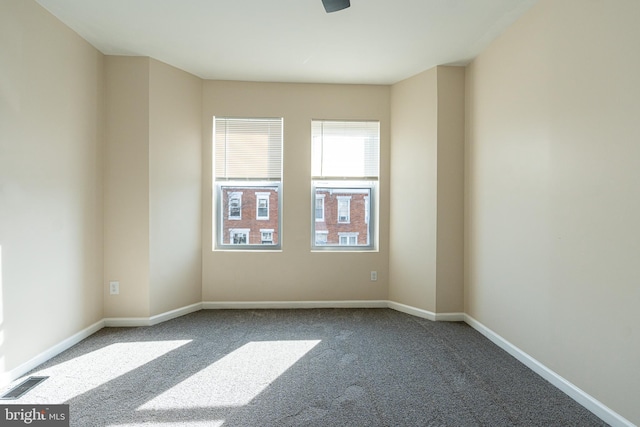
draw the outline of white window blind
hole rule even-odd
[[[281,180],[282,173],[283,118],[244,118],[214,117],[215,150],[215,177],[218,181],[238,179],[259,180]]]
[[[377,179],[379,175],[379,121],[339,121],[313,120],[312,125],[312,174],[314,179],[346,178]]]

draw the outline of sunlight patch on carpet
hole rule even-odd
[[[158,358],[171,351],[191,342],[191,340],[126,342],[113,344],[42,370],[32,373],[39,376],[49,376],[50,378],[29,394],[30,403],[53,403],[66,401],[109,382]],[[55,402],[49,400],[51,395]]]
[[[225,407],[232,407],[246,405],[320,342],[320,340],[298,340],[294,341],[264,341],[250,342],[246,344],[141,406],[137,409],[144,410]]]

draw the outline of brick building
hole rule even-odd
[[[222,231],[224,244],[276,245],[279,241],[278,192],[276,187],[226,187],[222,188],[223,208],[223,214]]]
[[[355,246],[362,245],[368,245],[370,240],[369,229],[370,196],[369,189],[316,188],[315,197],[315,242],[316,246],[327,245]]]
[[[222,188],[223,209],[222,232],[223,244],[242,245],[275,245],[279,244],[278,192],[275,187],[226,187]],[[370,197],[368,189],[317,188],[315,195],[315,245],[365,246],[369,244],[369,215]]]

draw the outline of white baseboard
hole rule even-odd
[[[459,313],[453,312],[455,313],[436,313],[435,318],[436,321],[463,322],[464,322],[465,318],[465,314],[463,313]]]
[[[634,427],[634,424],[611,409],[541,363],[488,328],[470,316],[465,314],[464,321],[491,341],[521,362],[526,366],[556,387],[604,421],[614,427]]]
[[[388,308],[408,314],[427,319],[432,321],[436,321],[436,313],[399,303],[391,301],[387,301],[387,306]]]
[[[104,318],[105,327],[134,327],[151,326],[150,317],[120,317],[116,318]]]
[[[131,327],[152,326],[178,317],[201,310],[202,308],[202,303],[197,303],[149,317],[130,317],[108,318],[104,318],[105,327]]]
[[[86,328],[66,339],[46,350],[28,361],[9,371],[2,373],[0,380],[0,386],[4,386],[21,377],[30,371],[36,368],[43,363],[73,346],[101,329],[105,326],[105,320],[101,320]]]
[[[295,309],[318,308],[388,308],[388,302],[383,300],[347,300],[345,301],[237,301],[215,302],[202,302],[202,309]]]
[[[203,304],[204,303],[200,302],[176,309],[150,317],[149,319],[150,325],[154,325],[188,314],[198,311],[202,309]]]

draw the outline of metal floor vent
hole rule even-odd
[[[11,400],[19,398],[28,392],[43,381],[50,377],[47,376],[31,376],[24,381],[14,387],[0,397],[1,400]]]

